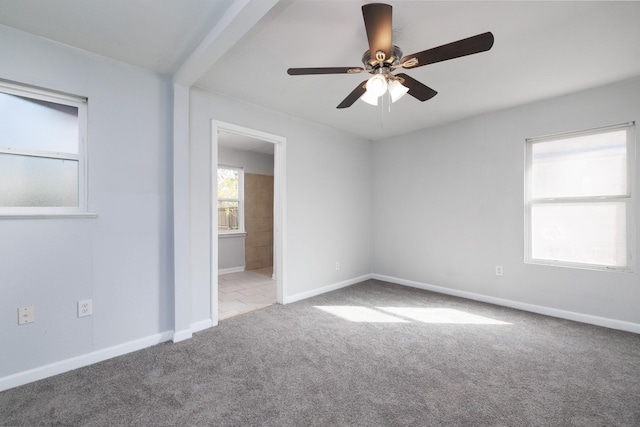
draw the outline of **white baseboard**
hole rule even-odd
[[[191,327],[188,328],[190,329],[184,329],[179,331],[173,332],[172,339],[173,342],[175,343],[186,340],[191,338],[193,333],[191,329]]]
[[[76,369],[139,350],[171,340],[173,336],[173,330],[160,333],[100,350],[60,361],[4,377],[0,378],[0,391],[2,391],[56,375]]]
[[[194,323],[191,324],[190,328],[193,334],[194,333],[195,333],[209,328],[213,326],[214,326],[213,323],[212,319],[207,319]]]
[[[218,275],[231,274],[229,273],[244,272],[245,270],[245,266],[240,266],[238,267],[233,267],[229,268],[221,269],[218,270]]]
[[[308,291],[285,297],[284,300],[284,304],[292,303],[298,301],[342,288],[371,279],[372,275],[370,274],[365,275],[319,288]]]
[[[640,334],[640,324],[546,307],[469,292],[378,274],[368,274],[320,288],[286,297],[284,303],[291,303],[372,279],[388,282],[411,287],[488,303],[574,321]],[[193,333],[215,326],[210,318],[190,325],[189,329],[176,332],[172,331],[167,331],[97,351],[0,378],[0,392],[6,390],[86,366],[172,340],[177,342],[190,338]]]
[[[510,300],[464,291],[439,286],[377,274],[372,274],[372,278],[378,280],[435,292],[502,306],[569,320],[640,334],[640,324],[586,314],[557,309]]]

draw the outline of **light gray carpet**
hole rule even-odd
[[[116,425],[175,426],[200,425],[223,426],[465,426],[640,426],[640,335],[571,322],[371,280],[363,283],[286,306],[274,306],[222,321],[220,325],[179,344],[167,343],[0,393],[0,425],[45,425],[110,426]],[[392,322],[386,323],[349,321],[316,306],[356,306],[364,314]],[[510,324],[449,323],[453,312],[465,316],[462,321],[495,320]],[[416,307],[423,311],[392,314],[379,308]]]

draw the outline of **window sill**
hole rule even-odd
[[[525,264],[555,267],[594,271],[624,273],[633,273],[634,271],[631,266],[621,267],[616,267],[591,264],[584,264],[556,261],[536,259],[531,259],[529,260],[525,260]]]
[[[62,213],[44,212],[40,213],[30,212],[24,212],[6,213],[0,212],[0,220],[5,219],[55,219],[78,218],[97,218],[98,214],[94,212],[70,212]]]
[[[218,232],[218,238],[228,238],[241,237],[245,237],[247,233],[245,232],[223,232],[225,233]]]

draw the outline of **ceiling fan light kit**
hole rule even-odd
[[[388,85],[388,89],[392,102],[394,103],[406,94],[409,90],[409,88],[403,85],[396,79],[393,79]]]
[[[363,101],[371,105],[376,106],[378,105],[378,102],[379,96],[374,95],[369,91],[365,91],[365,93],[359,98]]]
[[[397,77],[390,75],[376,74],[368,80],[365,85],[366,91],[360,98],[363,101],[373,106],[377,106],[379,97],[388,92],[392,103],[394,103],[404,96],[409,90],[409,88],[403,85]]]
[[[388,92],[394,103],[407,93],[422,102],[432,98],[438,92],[403,73],[395,75],[391,73],[399,68],[409,69],[487,51],[493,46],[494,40],[493,34],[488,32],[403,57],[401,49],[392,44],[392,6],[380,3],[362,5],[362,12],[370,50],[365,51],[362,57],[363,67],[289,68],[287,72],[291,75],[335,74],[355,74],[366,72],[374,75],[360,84],[336,107],[340,109],[349,107],[359,99],[371,105],[378,105],[378,98]]]
[[[371,96],[375,96],[376,98],[384,94],[387,90],[387,82],[385,76],[381,74],[376,74],[367,81],[366,86],[367,94],[371,94]]]

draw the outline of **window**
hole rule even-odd
[[[219,166],[217,172],[218,212],[218,228],[220,234],[244,233],[244,209],[243,196],[244,178],[243,169],[239,168],[223,166]]]
[[[631,270],[633,232],[634,228],[633,219],[632,177],[634,173],[634,123],[569,134],[526,140],[526,206],[527,240],[526,257],[528,262],[596,269]]]
[[[56,93],[0,81],[0,215],[69,214],[86,212],[86,166],[85,161],[86,99]]]

